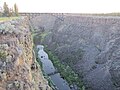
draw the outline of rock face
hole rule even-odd
[[[60,60],[66,63],[71,61],[71,64],[70,64],[77,73],[81,74],[83,80],[87,90],[120,90],[120,17],[108,16],[94,16],[78,15],[66,14],[62,16],[64,17],[59,18],[59,17],[47,14],[43,14],[42,16],[36,17],[32,19],[31,20],[34,25],[34,26],[39,32],[41,34],[39,39],[42,38],[41,42],[36,41],[36,43],[42,43],[45,45],[47,45],[50,50],[58,56]],[[40,28],[40,27],[44,28],[44,30]],[[82,52],[82,57],[81,55]]]
[[[42,74],[42,72],[35,58],[34,52],[33,49],[33,43],[31,34],[29,26],[28,19],[25,17],[20,17],[19,19],[6,22],[4,22],[0,23],[0,90],[51,90],[51,89],[48,85],[48,83],[44,78]]]

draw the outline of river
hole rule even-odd
[[[66,81],[66,79],[65,81],[62,77],[61,79],[60,73],[57,72],[52,62],[51,63],[51,59],[50,61],[48,55],[44,50],[44,46],[40,45],[37,45],[37,49],[40,50],[38,52],[38,56],[40,59],[42,63],[44,72],[48,75],[49,75],[49,76],[55,85],[58,89],[56,90],[71,90],[68,83]]]

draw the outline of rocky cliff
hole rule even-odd
[[[48,85],[48,83],[44,78],[41,70],[40,67],[36,61],[35,56],[33,49],[33,42],[32,37],[29,26],[29,22],[27,18],[25,17],[19,17],[18,19],[5,22],[1,22],[0,25],[0,90],[51,90],[51,89]]]
[[[30,20],[34,23],[33,24],[35,29],[39,36],[37,38],[36,36],[35,44],[42,43],[48,47],[54,54],[58,56],[61,61],[70,65],[80,76],[83,80],[87,90],[120,90],[120,17],[116,16],[105,16],[99,15],[101,16],[83,15],[73,15],[75,14],[63,15],[60,19],[59,17],[47,14],[42,14],[38,17],[36,17]]]

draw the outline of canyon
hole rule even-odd
[[[37,56],[35,52],[34,47],[38,45],[42,45],[48,50],[56,56],[57,56],[61,63],[65,65],[69,65],[79,77],[80,81],[81,79],[86,90],[120,90],[120,17],[112,15],[95,15],[73,14],[54,14],[44,13],[37,16],[28,18],[29,17],[20,17],[14,20],[5,21],[0,23],[0,90],[52,90],[44,76],[40,64],[36,61]]]
[[[119,63],[120,59],[120,46],[119,48],[120,42],[120,18],[119,16],[115,16],[107,15],[106,16],[102,15],[91,15],[71,14],[64,14],[60,16],[56,14],[53,15],[49,14],[42,14],[40,15],[30,19],[32,23],[35,30],[36,36],[34,39],[35,44],[42,44],[47,47],[50,51],[56,55],[63,64],[68,64],[79,76],[83,81],[84,84],[86,88],[86,90],[120,90],[120,73],[119,75],[120,69],[119,70],[120,65]]]

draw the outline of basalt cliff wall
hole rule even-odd
[[[29,21],[27,17],[19,17],[18,19],[5,22],[1,22],[0,25],[0,90],[50,90],[52,89],[48,86],[48,82],[44,79],[41,69],[36,60],[36,57],[33,50],[33,42],[31,32],[30,33]]]
[[[41,14],[41,15],[32,19],[31,20],[33,24],[37,34],[35,41],[36,44],[42,43],[43,44],[56,55],[58,56],[62,63],[66,63],[69,64],[82,79],[87,90],[120,90],[120,39],[120,17],[118,16],[105,16],[99,15],[101,16],[83,15],[73,15],[75,14],[64,15],[64,13],[62,17],[57,17],[57,15]]]

